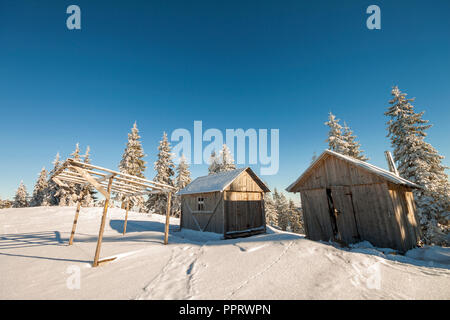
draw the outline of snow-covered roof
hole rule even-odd
[[[318,157],[298,179],[293,183],[286,188],[286,191],[291,192],[293,189],[321,160],[330,155],[334,156],[340,159],[362,168],[385,179],[395,184],[407,186],[413,188],[421,188],[420,186],[401,177],[396,175],[389,171],[376,166],[361,160],[356,159],[352,157],[341,154],[327,149]]]
[[[248,167],[224,172],[198,177],[183,189],[178,192],[177,195],[193,194],[223,191],[235,180],[245,171],[249,173],[263,190],[265,192],[271,192],[268,188],[252,170]]]

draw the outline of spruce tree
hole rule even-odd
[[[175,166],[172,159],[173,155],[171,152],[171,147],[169,142],[167,138],[167,135],[164,131],[163,137],[158,147],[158,151],[157,160],[154,165],[154,168],[157,173],[154,179],[155,182],[162,183],[167,185],[174,186],[173,177],[175,173]],[[158,194],[154,194],[150,195],[147,204],[147,208],[159,214],[165,214],[166,209],[167,205],[167,195],[162,193]]]
[[[214,174],[220,172],[221,168],[221,165],[218,157],[215,151],[212,151],[209,161],[208,174]]]
[[[406,94],[401,92],[395,85],[391,92],[393,98],[389,101],[390,105],[384,115],[390,117],[388,123],[388,133],[394,152],[394,160],[397,164],[398,171],[401,176],[423,187],[423,189],[414,190],[414,193],[425,243],[431,243],[449,245],[450,210],[450,188],[447,174],[444,171],[449,168],[442,164],[443,157],[429,143],[425,142],[426,130],[431,127],[426,120],[422,119],[424,112],[416,113],[412,104],[415,99],[407,99]]]
[[[224,144],[221,151],[219,155],[220,167],[219,171],[221,172],[235,170],[236,168],[233,157],[229,149],[226,144]]]
[[[62,164],[60,160],[60,156],[58,151],[53,162],[53,168],[50,172],[49,175],[48,186],[48,190],[46,195],[48,203],[53,206],[60,205],[67,205],[63,202],[66,200],[61,200],[61,198],[66,199],[67,197],[66,195],[68,191],[58,186],[51,178],[54,173],[59,169]]]
[[[119,164],[119,168],[120,172],[139,177],[140,178],[145,178],[144,173],[146,169],[146,161],[143,160],[145,156],[141,141],[141,136],[139,135],[139,131],[137,127],[137,123],[135,122],[131,130],[131,133],[128,134],[128,141],[121,160]],[[144,206],[144,199],[141,195],[130,200],[130,207],[137,206],[141,212]],[[117,194],[115,199],[122,202],[125,200],[125,196],[121,194]]]
[[[278,215],[276,210],[274,201],[269,193],[267,193],[264,197],[264,205],[266,220],[266,224],[268,224],[271,226],[277,226],[278,224]]]
[[[83,190],[82,193],[83,194],[82,205],[84,207],[93,207],[96,200],[96,192],[90,185],[86,185]],[[87,146],[86,151],[83,157],[83,162],[87,164],[91,164],[90,155],[90,148],[91,147]]]
[[[348,144],[346,140],[343,135],[342,127],[339,123],[340,119],[336,119],[335,115],[330,112],[329,113],[328,121],[324,123],[330,128],[329,130],[328,137],[326,141],[329,145],[329,149],[344,155],[348,155]]]
[[[180,156],[180,161],[176,170],[177,172],[176,180],[175,181],[175,185],[177,189],[177,192],[185,188],[191,181],[191,174],[189,170],[189,166],[186,159],[184,155]],[[181,213],[181,197],[179,196],[174,196],[173,199],[173,212],[175,217],[179,217]]]
[[[343,134],[343,139],[346,141],[347,145],[347,151],[346,155],[363,161],[367,161],[369,159],[363,155],[363,151],[361,149],[360,151],[361,144],[356,141],[356,137],[357,136],[353,135],[353,131],[349,128],[345,122],[344,121]]]
[[[65,199],[61,198],[60,199],[65,202],[67,206],[72,206],[76,205],[79,198],[81,194],[81,188],[79,184],[72,183],[68,183],[69,189],[69,193]],[[71,159],[76,160],[74,161],[79,161],[83,160],[81,159],[79,143],[76,143],[76,145],[75,149],[70,155]],[[75,170],[72,171],[76,172]]]
[[[304,234],[304,226],[302,213],[301,209],[297,208],[294,203],[295,202],[291,199],[290,198],[288,205],[288,206],[289,228],[291,232]]]
[[[13,207],[15,208],[19,208],[28,207],[29,204],[27,198],[28,198],[28,194],[25,186],[23,183],[23,181],[22,180],[16,192],[13,203]]]
[[[30,206],[47,206],[49,205],[47,196],[48,190],[47,172],[45,168],[42,168],[42,169],[36,182],[30,204]]]
[[[274,201],[275,209],[277,213],[277,224],[280,229],[284,231],[286,231],[289,225],[289,209],[288,202],[284,194],[283,193],[279,193],[275,187],[273,197]]]

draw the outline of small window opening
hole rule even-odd
[[[198,211],[204,211],[205,209],[204,202],[204,198],[202,197],[198,197]]]

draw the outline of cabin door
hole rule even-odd
[[[349,187],[337,186],[335,187],[331,187],[328,197],[330,209],[330,213],[334,215],[335,218],[337,231],[336,238],[341,240],[347,243],[352,243],[360,241],[360,237],[356,220],[351,191]]]

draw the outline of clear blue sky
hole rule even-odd
[[[263,177],[271,187],[284,188],[297,178],[308,165],[314,152],[320,153],[326,146],[327,129],[323,124],[330,110],[351,126],[373,164],[386,167],[383,152],[389,148],[384,114],[393,84],[416,99],[416,110],[426,110],[425,117],[434,125],[427,140],[445,156],[450,157],[450,1],[436,1],[201,1],[45,1],[1,0],[0,5],[0,197],[12,197],[20,181],[24,180],[30,194],[41,167],[51,168],[51,162],[58,150],[65,159],[78,141],[83,149],[90,144],[93,163],[115,169],[121,158],[132,123],[137,120],[149,164],[146,177],[154,178],[153,164],[162,132],[182,128],[192,129],[194,120],[202,120],[204,128],[278,128],[280,132],[280,169],[278,175]],[[66,7],[72,4],[80,5],[82,13],[82,30],[72,32],[66,28]],[[365,9],[373,3],[381,7],[381,30],[367,30]],[[191,166],[193,177],[206,174],[206,165]]]

